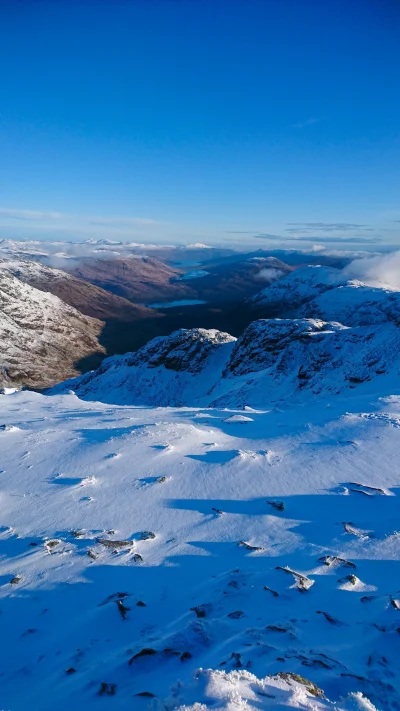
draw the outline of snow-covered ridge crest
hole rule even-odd
[[[339,394],[358,387],[374,389],[376,378],[392,380],[398,376],[400,364],[400,330],[394,323],[385,323],[375,326],[348,328],[339,323],[312,319],[262,319],[252,323],[237,340],[227,334],[201,329],[180,330],[167,337],[156,338],[136,353],[106,359],[98,370],[56,387],[53,392],[65,392],[72,388],[80,398],[112,403],[166,406],[206,406],[213,405],[226,406],[263,405],[267,402],[309,398],[310,394],[324,397],[330,394]]]
[[[8,272],[22,281],[27,282],[32,279],[42,278],[47,280],[64,279],[62,280],[74,278],[66,272],[55,268],[49,267],[38,262],[15,258],[13,259],[0,259],[0,269]]]

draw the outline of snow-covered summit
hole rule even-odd
[[[29,283],[33,280],[42,280],[50,282],[50,281],[58,279],[73,279],[72,275],[59,269],[47,266],[39,262],[27,260],[27,259],[14,259],[0,259],[0,270],[6,270],[22,281]]]

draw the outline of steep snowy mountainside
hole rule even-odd
[[[259,711],[270,708],[343,711],[398,711],[400,700],[400,624],[398,502],[400,487],[400,397],[397,379],[391,398],[370,397],[357,391],[322,402],[311,398],[297,406],[289,401],[280,407],[251,409],[137,408],[85,402],[72,395],[48,397],[27,391],[1,396],[0,460],[0,628],[1,708],[17,711],[100,711],[183,711]]]
[[[367,284],[357,280],[349,280],[345,273],[332,267],[319,267],[315,266],[298,269],[260,292],[248,302],[258,315],[264,313],[269,314],[276,309],[281,314],[286,314],[292,317],[320,318],[326,321],[337,321],[345,325],[354,326],[378,324],[388,320],[400,325],[400,290],[388,287]]]
[[[337,287],[331,291],[326,291],[301,308],[298,314],[304,316],[312,311],[316,318],[322,318],[326,320],[337,320],[344,324],[353,326],[378,324],[387,321],[400,325],[400,290],[389,288],[374,287],[355,280],[351,280],[345,284]]]
[[[310,394],[326,397],[330,394],[349,392],[355,388],[373,390],[390,388],[399,375],[400,363],[400,330],[394,323],[386,323],[369,327],[347,328],[341,324],[309,319],[267,319],[253,322],[237,340],[227,334],[201,329],[181,330],[168,337],[157,338],[136,353],[106,359],[98,370],[55,387],[54,392],[66,392],[71,389],[84,399],[113,403],[144,405],[197,405],[254,406],[291,399],[302,400],[309,398]]]
[[[46,387],[61,379],[71,377],[80,371],[74,366],[79,360],[96,353],[104,352],[97,339],[102,329],[102,321],[85,316],[53,295],[34,288],[22,282],[4,269],[0,269],[0,386],[17,385],[17,386]]]
[[[0,260],[0,269],[4,269],[22,281],[42,291],[51,293],[59,298],[85,315],[102,320],[112,319],[131,322],[140,319],[157,317],[157,311],[131,302],[125,299],[64,271],[46,266],[37,262],[13,259],[15,260]]]
[[[278,310],[280,314],[291,311],[296,312],[302,305],[310,302],[317,296],[333,289],[339,285],[346,283],[346,279],[339,270],[333,267],[307,266],[293,271],[264,289],[248,301],[254,309],[261,309],[265,308]]]

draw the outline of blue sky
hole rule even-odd
[[[342,243],[362,245],[400,243],[400,6],[397,0],[95,0],[40,2],[36,0],[3,0],[0,4],[0,237],[64,239],[112,238],[133,241],[188,241],[275,244]]]

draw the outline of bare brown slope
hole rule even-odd
[[[53,269],[38,263],[21,260],[1,260],[1,266],[22,281],[39,290],[53,294],[85,315],[105,321],[112,320],[130,322],[147,318],[154,318],[158,315],[155,311],[140,305],[134,304],[122,297],[105,290],[96,285],[58,269]]]
[[[178,280],[182,272],[150,257],[138,257],[134,258],[102,259],[93,259],[87,260],[71,272],[75,276],[91,283],[124,298],[134,302],[149,303],[159,300],[186,298],[195,298],[195,293],[187,283]]]

